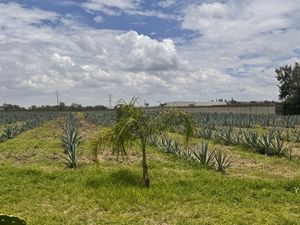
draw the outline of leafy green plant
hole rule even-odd
[[[193,155],[194,159],[202,165],[207,167],[211,166],[212,163],[214,158],[214,154],[215,150],[209,152],[208,148],[208,144],[206,143],[202,140],[197,150],[193,152]]]
[[[284,127],[287,128],[295,128],[295,121],[292,119],[295,118],[288,115],[286,116],[284,116],[283,119]]]
[[[267,132],[265,133],[264,133],[261,137],[257,139],[256,146],[256,151],[257,151],[261,154],[267,154],[269,149],[271,145],[272,137],[271,133]]]
[[[176,131],[176,129],[185,134],[185,141],[187,142],[194,132],[194,124],[191,115],[185,112],[172,109],[163,110],[156,113],[146,113],[141,107],[137,107],[138,102],[138,98],[134,97],[128,104],[124,100],[120,100],[118,105],[116,108],[116,123],[107,134],[99,138],[99,142],[112,144],[114,150],[118,152],[121,150],[126,150],[126,145],[132,142],[136,142],[140,148],[142,153],[142,158],[143,184],[146,188],[150,186],[150,181],[148,173],[148,169],[146,153],[146,148],[149,144],[149,137],[155,135],[161,136],[170,131]]]
[[[289,142],[292,141],[292,135],[290,130],[289,129],[285,131],[284,135],[284,139]]]
[[[160,141],[161,141],[156,135],[152,135],[148,137],[148,140],[149,144],[154,146],[158,146]]]
[[[280,157],[286,155],[287,151],[287,150],[284,145],[284,140],[281,139],[280,136],[276,135],[273,142],[271,144],[272,148],[271,149],[272,152],[271,153]]]
[[[223,129],[216,134],[218,141],[225,145],[227,145],[234,144],[235,140],[234,133],[232,127],[228,127],[224,129]]]
[[[179,155],[178,153],[177,155],[187,161],[191,161],[193,158],[192,150],[188,148],[186,149],[181,149],[179,152],[178,150]]]
[[[248,132],[246,131],[242,134],[244,134],[244,140],[246,145],[250,147],[255,148],[257,147],[258,137],[257,133],[255,132]]]
[[[161,141],[159,145],[157,146],[166,152],[171,153],[175,153],[179,155],[180,155],[181,150],[181,146],[179,142],[175,140],[168,138],[164,136],[161,139]]]
[[[274,133],[274,136],[277,137],[282,140],[285,140],[286,138],[285,134],[282,129],[276,129]]]
[[[235,133],[233,137],[233,143],[237,145],[242,144],[243,143],[243,139],[241,135],[242,133],[241,129],[240,128],[239,132],[235,132]]]
[[[5,138],[10,139],[14,137],[19,134],[20,130],[20,127],[18,126],[9,126],[5,128],[3,132],[3,134],[7,137]]]
[[[220,151],[218,151],[214,154],[215,166],[216,171],[220,172],[224,174],[225,174],[226,170],[232,165],[232,163],[228,157],[227,157],[226,153],[224,153],[219,150]]]
[[[5,134],[1,134],[0,137],[0,142],[2,142],[6,140],[7,140],[7,138]]]
[[[289,149],[287,152],[287,156],[289,160],[292,160],[293,156],[292,149]]]
[[[214,133],[212,129],[208,128],[205,128],[201,129],[199,133],[200,137],[208,139],[212,138],[213,134]]]
[[[300,143],[300,129],[293,129],[292,133],[293,139],[294,141],[298,143],[299,141]]]
[[[69,167],[72,168],[76,168],[77,166],[78,158],[79,156],[78,147],[81,142],[82,137],[79,132],[77,126],[77,122],[73,114],[70,114],[67,120],[67,122],[64,128],[62,138],[62,144],[64,149],[64,153],[68,156],[64,159],[66,159]]]

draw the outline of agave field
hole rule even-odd
[[[184,136],[185,128],[177,126],[164,133],[147,136],[147,156],[149,173],[151,184],[149,190],[141,186],[141,158],[142,154],[139,150],[141,143],[132,141],[127,147],[132,151],[114,152],[109,144],[99,143],[99,137],[113,127],[119,118],[114,110],[70,113],[60,112],[0,112],[0,214],[13,215],[25,220],[29,224],[300,224],[300,116],[256,115],[193,113],[192,117],[195,125],[191,139],[187,142]]]
[[[238,145],[246,151],[249,151],[271,156],[285,157],[292,158],[292,149],[287,147],[287,142],[296,143],[300,143],[300,116],[286,116],[264,115],[230,114],[224,114],[194,113],[193,116],[197,124],[197,128],[194,134],[195,138],[212,140],[217,143],[225,145]],[[194,152],[187,148],[183,149],[175,138],[175,140],[170,137],[152,137],[150,141],[152,145],[167,152],[176,154],[188,160],[193,158]],[[110,126],[114,124],[116,119],[115,111],[109,111],[102,113],[87,113],[86,118],[92,123],[97,125]]]
[[[0,142],[2,142],[15,137],[16,136],[25,131],[38,127],[41,122],[53,119],[59,115],[58,113],[40,112],[41,113],[23,112],[16,112],[10,113],[4,112],[0,113]]]

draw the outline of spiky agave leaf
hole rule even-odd
[[[193,154],[194,159],[202,165],[205,166],[209,167],[212,164],[214,156],[214,150],[211,152],[209,152],[208,148],[208,144],[206,143],[202,140],[198,148],[198,151],[194,151]]]
[[[256,148],[257,147],[258,137],[257,132],[252,132],[244,131],[244,141],[246,145],[252,148]]]
[[[228,169],[232,164],[232,163],[228,157],[227,157],[226,153],[224,153],[219,150],[220,151],[217,151],[214,155],[215,163],[215,167],[216,171],[220,172],[224,174],[225,174],[227,168]]]
[[[280,138],[281,137],[276,135],[273,142],[271,144],[272,148],[271,149],[272,152],[271,153],[276,155],[280,157],[286,155],[287,151],[287,150],[284,145],[284,140]]]
[[[267,154],[271,145],[272,137],[271,133],[267,132],[263,134],[261,138],[258,138],[257,142],[256,143],[256,149],[259,153],[263,154]]]
[[[62,137],[62,145],[64,149],[64,153],[67,154],[65,158],[70,168],[76,168],[77,166],[78,158],[79,156],[78,147],[81,142],[82,137],[79,132],[77,122],[75,117],[71,114],[70,114],[64,127]]]
[[[216,134],[217,139],[223,144],[226,145],[234,144],[235,140],[235,139],[232,127],[228,127],[224,129],[223,129]]]

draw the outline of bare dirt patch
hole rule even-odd
[[[141,159],[140,154],[139,154],[135,151],[129,151],[128,150],[127,155],[121,155],[121,153],[118,157],[117,155],[113,153],[112,149],[109,149],[107,148],[102,150],[98,153],[97,158],[98,162],[109,161],[113,161],[119,163],[126,164],[130,164],[140,162]]]
[[[292,156],[300,157],[300,143],[289,143],[287,144],[288,148],[292,150]]]
[[[89,138],[89,137],[93,137],[95,135],[94,132],[95,134],[96,125],[95,125],[87,120],[84,116],[83,114],[79,114],[77,117],[79,121],[80,126],[80,130],[82,135],[85,140]]]
[[[265,158],[259,159],[252,159],[245,156],[239,155],[231,152],[230,157],[232,162],[232,167],[231,171],[230,176],[244,177],[251,178],[263,178],[261,179],[270,178],[283,178],[292,179],[300,176],[299,171],[287,164],[281,163],[278,164],[274,161],[268,159],[269,156],[262,156]],[[285,158],[281,160],[286,160]]]

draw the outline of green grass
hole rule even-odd
[[[98,164],[92,161],[91,138],[87,138],[80,148],[84,151],[79,168],[75,170],[68,169],[61,157],[62,149],[60,145],[61,126],[62,120],[48,121],[38,128],[30,131],[25,132],[13,139],[0,144],[0,213],[18,216],[26,220],[28,224],[181,224],[300,224],[300,193],[296,193],[296,188],[300,188],[299,173],[292,177],[276,175],[270,171],[271,176],[266,176],[267,172],[264,166],[271,169],[284,167],[291,169],[300,168],[299,160],[290,161],[275,157],[267,157],[245,151],[236,147],[223,147],[228,153],[240,157],[235,160],[245,159],[252,160],[262,166],[262,172],[259,168],[244,169],[238,164],[233,166],[227,175],[222,175],[212,170],[206,170],[189,164],[173,155],[160,152],[152,148],[148,149],[149,170],[151,181],[150,189],[141,188],[141,160],[139,152],[131,152],[127,160],[118,161],[103,157]],[[94,128],[86,134],[91,136],[99,128]],[[257,174],[249,179],[248,174]]]

